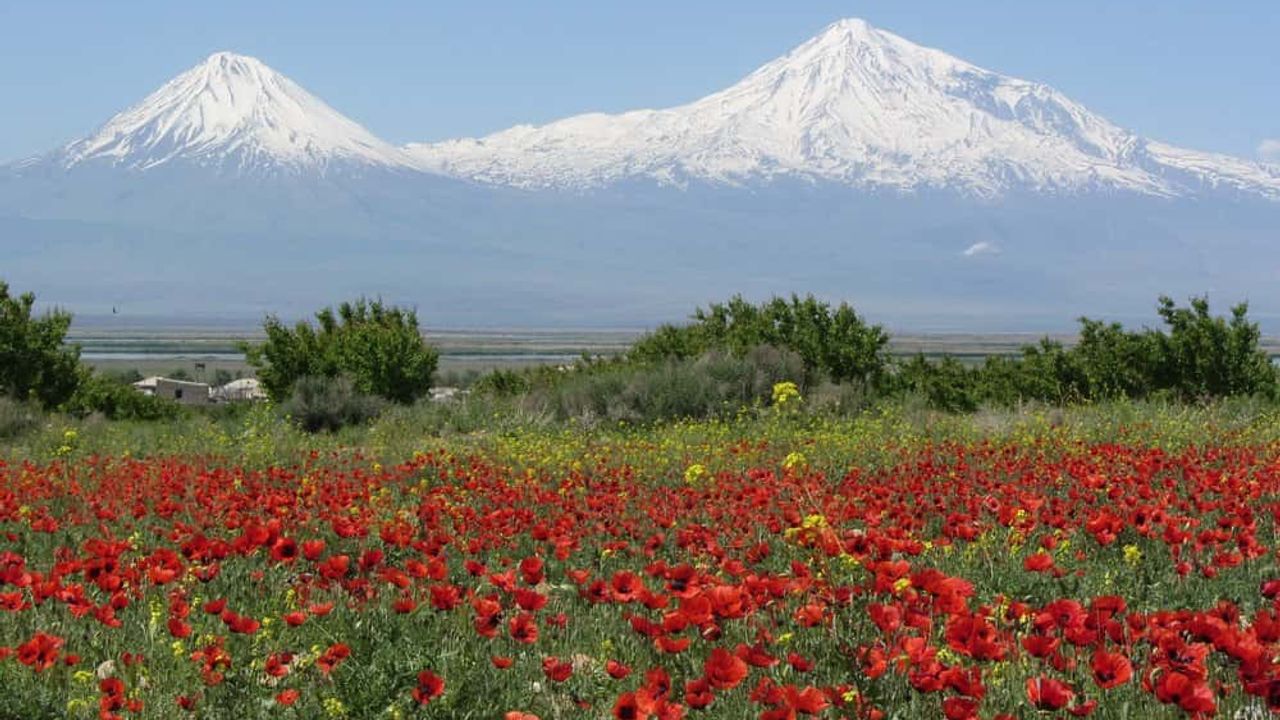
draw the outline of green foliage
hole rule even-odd
[[[147,421],[172,419],[178,416],[181,410],[177,404],[169,400],[147,395],[129,385],[93,372],[87,368],[83,368],[76,392],[60,409],[76,417],[84,417],[97,412],[111,420],[142,420]]]
[[[970,412],[977,409],[979,402],[979,370],[967,368],[953,357],[945,357],[937,363],[931,363],[921,353],[900,366],[897,380],[901,388],[922,397],[930,407],[953,412]]]
[[[472,388],[474,392],[499,397],[512,397],[526,393],[532,388],[532,381],[530,375],[513,370],[495,369],[476,380]]]
[[[880,379],[887,365],[886,347],[889,337],[880,325],[868,325],[846,302],[834,309],[810,295],[803,298],[793,294],[789,300],[777,296],[757,307],[738,296],[696,311],[691,324],[683,326],[664,325],[637,341],[628,356],[635,360],[653,362],[693,358],[711,351],[724,351],[741,358],[753,348],[765,345],[793,351],[802,359],[806,372],[803,378],[793,378],[809,384],[822,374],[836,382],[874,383]]]
[[[1076,366],[1073,370],[1077,394],[1094,400],[1143,397],[1152,391],[1152,377],[1160,362],[1154,341],[1160,335],[1151,331],[1135,332],[1126,331],[1120,323],[1107,323],[1082,317],[1080,323],[1080,340],[1071,353]]]
[[[379,300],[369,301],[364,298],[338,306],[337,311],[327,308],[316,314],[317,325],[299,321],[291,330],[272,315],[263,324],[268,339],[262,344],[244,346],[248,362],[255,367],[264,388],[274,401],[282,402],[292,395],[295,383],[304,377],[329,377],[348,376],[358,392],[401,403],[410,403],[428,393],[438,362],[438,352],[426,343],[419,330],[416,312],[386,305]]]
[[[1276,397],[1278,374],[1260,345],[1261,336],[1257,325],[1248,321],[1245,303],[1232,307],[1230,319],[1211,316],[1207,298],[1192,298],[1188,307],[1178,308],[1169,297],[1160,297],[1158,311],[1168,331],[1149,329],[1130,331],[1119,324],[1081,318],[1080,341],[1069,349],[1046,338],[1036,345],[1025,346],[1018,358],[989,357],[980,368],[966,369],[950,358],[932,364],[920,356],[900,365],[894,382],[898,390],[922,394],[933,408],[965,412],[987,403],[1009,406],[1029,400],[1059,405],[1120,399],[1167,398],[1189,401],[1245,396]]]
[[[79,379],[79,347],[63,345],[71,321],[71,314],[60,310],[49,311],[38,317],[33,316],[35,296],[30,292],[15,296],[11,295],[7,284],[0,280],[0,393],[19,400],[35,400],[47,408],[56,407],[69,399],[76,390]]]
[[[1159,362],[1154,373],[1154,382],[1159,388],[1171,390],[1186,400],[1260,394],[1274,396],[1277,384],[1276,371],[1260,344],[1261,335],[1258,325],[1247,320],[1247,302],[1232,307],[1230,320],[1210,315],[1207,297],[1192,298],[1188,307],[1179,309],[1169,297],[1160,297],[1158,311],[1169,330],[1168,334],[1158,333],[1153,340]]]
[[[382,409],[384,403],[377,398],[360,392],[351,378],[344,376],[333,377],[307,376],[298,379],[294,384],[291,397],[282,405],[282,410],[307,432],[336,431],[346,426],[363,424],[376,417]]]
[[[130,369],[107,370],[98,370],[97,374],[107,379],[120,384],[131,384],[142,380],[145,378],[137,368],[128,368]]]

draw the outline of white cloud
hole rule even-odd
[[[1280,139],[1264,139],[1259,145],[1257,149],[1257,153],[1262,160],[1272,162],[1280,162]]]
[[[970,246],[962,252],[965,257],[971,257],[984,254],[993,254],[998,252],[998,247],[992,243],[985,241],[980,241]]]

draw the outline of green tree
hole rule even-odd
[[[63,343],[73,317],[63,310],[49,310],[38,317],[33,315],[35,296],[30,292],[15,296],[11,295],[7,284],[0,280],[0,393],[18,400],[36,400],[46,407],[55,407],[66,401],[74,394],[81,378],[79,371],[79,347]]]
[[[937,362],[931,362],[920,352],[908,360],[899,364],[896,381],[900,388],[923,397],[930,407],[951,412],[971,412],[977,409],[980,400],[978,381],[980,371],[968,368],[952,356],[945,356]]]
[[[889,337],[879,325],[869,325],[847,303],[834,308],[810,295],[802,298],[794,294],[788,298],[775,297],[760,305],[754,305],[740,296],[696,310],[690,324],[684,326],[664,325],[637,341],[629,354],[632,359],[649,362],[690,359],[714,350],[726,351],[740,359],[756,348],[767,345],[799,354],[810,377],[796,379],[810,381],[823,373],[835,382],[873,382],[881,379],[887,364],[886,348]]]
[[[1158,311],[1168,329],[1168,333],[1158,333],[1154,340],[1158,362],[1157,383],[1188,399],[1258,394],[1274,395],[1277,384],[1276,371],[1260,344],[1261,335],[1258,325],[1247,320],[1247,302],[1232,307],[1230,319],[1211,316],[1207,297],[1192,297],[1188,307],[1180,308],[1166,295],[1159,299]]]
[[[1261,335],[1257,325],[1247,320],[1247,304],[1233,306],[1230,318],[1212,316],[1206,297],[1192,298],[1187,307],[1179,307],[1168,297],[1160,297],[1158,311],[1167,329],[1126,330],[1122,325],[1081,317],[1080,341],[1069,349],[1047,338],[1036,345],[1023,346],[1020,358],[988,357],[979,374],[977,395],[982,401],[1008,405],[1029,399],[1059,404],[1123,398],[1139,399],[1162,393],[1186,401],[1249,395],[1276,397],[1280,378],[1260,343]],[[921,391],[941,383],[946,388],[944,368],[930,368],[921,361],[904,367],[910,371],[899,385]],[[944,392],[925,393],[935,406],[954,408],[963,406]]]
[[[296,382],[303,377],[349,377],[357,391],[400,403],[410,403],[428,393],[438,362],[438,352],[426,343],[420,332],[416,312],[361,298],[354,302],[343,303],[337,309],[327,308],[316,314],[316,325],[303,321],[290,328],[273,315],[263,323],[267,339],[262,344],[244,346],[248,362],[255,367],[263,387],[274,401],[281,402],[289,398]]]
[[[1082,382],[1079,391],[1082,396],[1095,400],[1144,397],[1155,389],[1154,374],[1159,362],[1155,354],[1158,333],[1150,331],[1136,332],[1126,331],[1120,323],[1106,323],[1081,316],[1080,340],[1072,350]]]

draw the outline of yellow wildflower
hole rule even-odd
[[[684,471],[684,481],[688,484],[692,485],[696,484],[705,478],[709,473],[703,464],[692,464]]]
[[[774,384],[772,391],[772,401],[774,406],[780,408],[799,403],[802,400],[796,383],[789,381],[785,381]]]
[[[1135,545],[1130,544],[1123,547],[1123,558],[1126,563],[1131,566],[1136,566],[1142,561],[1142,551]]]
[[[808,463],[807,459],[801,452],[790,452],[785,458],[783,462],[784,469],[791,470],[807,467]]]

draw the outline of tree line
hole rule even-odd
[[[698,309],[685,324],[665,324],[639,338],[623,355],[606,359],[585,359],[568,372],[551,368],[490,372],[474,385],[477,393],[501,397],[536,395],[568,415],[585,412],[600,417],[643,420],[722,413],[766,397],[774,381],[791,380],[805,390],[823,385],[859,393],[864,398],[919,397],[936,409],[964,412],[986,405],[1011,405],[1031,401],[1061,405],[1108,400],[1153,398],[1192,402],[1244,395],[1276,399],[1280,382],[1244,302],[1231,308],[1228,317],[1212,315],[1207,297],[1192,297],[1186,307],[1162,296],[1155,307],[1162,326],[1134,329],[1082,316],[1077,341],[1069,346],[1046,338],[1009,356],[991,356],[971,365],[949,356],[896,358],[890,354],[890,335],[882,326],[868,322],[847,303],[833,305],[811,296],[790,295],[755,304],[739,296]],[[364,298],[317,312],[312,320],[288,325],[269,315],[264,322],[265,340],[242,345],[247,359],[272,400],[309,430],[330,429],[374,416],[387,404],[413,404],[430,392],[440,355],[424,338],[415,311]],[[113,418],[155,419],[173,416],[177,407],[92,372],[80,360],[78,347],[65,342],[72,316],[58,309],[35,315],[33,294],[15,295],[0,281],[0,395],[79,415],[97,412]]]

